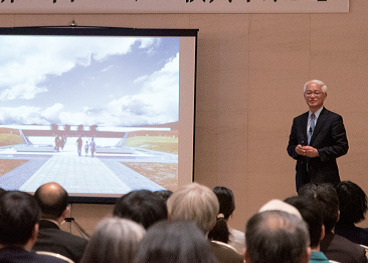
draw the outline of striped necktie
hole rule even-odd
[[[315,125],[315,114],[313,113],[310,118],[310,127],[308,133],[308,146],[310,143],[310,141],[314,131]]]

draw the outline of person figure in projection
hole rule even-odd
[[[85,156],[87,157],[89,149],[89,144],[88,140],[87,140],[84,147],[85,151]]]
[[[94,154],[96,149],[96,145],[94,141],[94,138],[92,138],[90,144],[89,143],[91,153],[91,157],[94,157]]]
[[[81,156],[83,142],[81,138],[82,137],[79,137],[76,142],[77,148],[78,156]]]
[[[61,138],[61,140],[60,144],[61,150],[63,150],[66,142],[66,137],[64,134]]]
[[[55,148],[53,148],[57,151],[59,151],[60,143],[60,139],[58,135],[56,135],[55,138]]]

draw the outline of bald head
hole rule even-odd
[[[50,182],[43,185],[39,187],[36,191],[34,195],[41,208],[43,218],[47,218],[57,220],[61,217],[68,205],[68,195],[64,188],[58,184],[54,182]]]
[[[246,261],[253,263],[281,262],[288,263],[295,263],[308,262],[309,256],[309,252],[308,248],[310,243],[308,229],[306,224],[301,218],[283,211],[275,210],[271,210],[257,213],[247,222],[246,229]]]

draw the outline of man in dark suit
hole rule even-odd
[[[310,182],[315,183],[330,183],[335,185],[341,181],[337,164],[336,159],[341,156],[346,154],[349,147],[344,124],[341,116],[326,109],[323,105],[327,95],[327,87],[322,81],[316,80],[310,80],[304,86],[304,95],[306,102],[309,107],[309,111],[295,118],[294,118],[288,145],[287,150],[289,155],[293,158],[297,160],[296,169],[296,187],[298,191],[301,186]]]
[[[38,229],[38,224],[41,214],[39,206],[33,196],[27,193],[18,191],[8,191],[0,194],[0,262],[5,263],[65,263],[65,261],[57,258],[43,255],[39,255],[31,251],[37,237]]]
[[[42,216],[39,225],[39,232],[37,241],[33,248],[36,251],[45,251],[57,253],[71,259],[76,263],[79,262],[83,254],[85,248],[88,242],[86,239],[82,238],[61,230],[59,226],[64,220],[69,211],[68,200],[68,195],[64,188],[57,183],[51,182],[43,185],[38,188],[35,193],[35,197],[41,208]]]

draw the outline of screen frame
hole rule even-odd
[[[197,64],[197,43],[198,29],[178,29],[156,28],[136,28],[114,27],[77,26],[75,24],[70,26],[42,26],[32,27],[34,26],[26,27],[0,27],[0,35],[8,35],[53,36],[105,36],[150,37],[195,37],[194,57],[194,75],[193,98],[192,121],[193,119],[192,128],[192,162],[191,181],[194,182],[194,164],[195,158],[194,154],[195,138],[195,124],[196,90]],[[69,195],[69,204],[114,204],[119,197],[83,196],[77,196]]]

